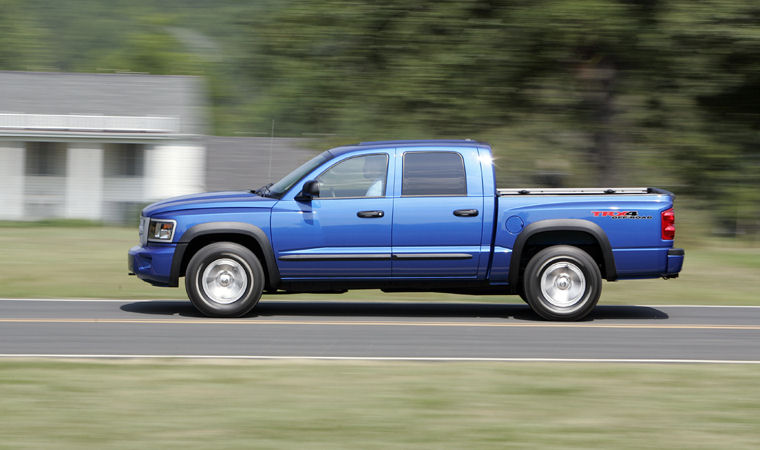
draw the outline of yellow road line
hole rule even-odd
[[[183,324],[206,325],[309,325],[332,326],[408,326],[431,327],[492,327],[515,328],[600,328],[623,329],[703,329],[726,330],[760,330],[760,325],[683,324],[624,324],[586,323],[535,323],[513,322],[454,322],[410,321],[307,321],[300,320],[221,319],[132,319],[66,318],[1,318],[0,323],[29,323],[52,324]]]

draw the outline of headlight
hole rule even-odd
[[[157,242],[170,242],[172,241],[176,224],[176,221],[172,220],[155,219],[151,219],[148,229],[147,238],[148,241]]]
[[[141,216],[139,226],[139,236],[140,242],[143,246],[147,244],[147,240],[148,228],[150,220],[149,217]]]

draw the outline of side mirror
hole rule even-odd
[[[320,192],[319,189],[319,181],[315,180],[311,180],[306,182],[303,186],[302,190],[295,199],[301,201],[309,201],[315,197],[319,197]]]

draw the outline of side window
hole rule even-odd
[[[66,176],[66,167],[67,149],[65,143],[45,142],[27,142],[26,147],[25,174],[32,176]]]
[[[115,176],[120,177],[140,177],[144,175],[145,145],[128,143],[106,144],[104,147],[104,172],[106,176],[111,177]]]
[[[385,196],[388,162],[388,154],[375,154],[355,157],[347,159],[329,168],[318,177],[320,192],[320,198],[372,197],[380,197]]]
[[[464,164],[461,154],[454,152],[408,152],[404,154],[403,167],[402,196],[466,196],[466,181]]]

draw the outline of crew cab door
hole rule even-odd
[[[391,232],[393,208],[393,198],[388,194],[392,187],[394,167],[390,164],[394,151],[390,149],[353,153],[329,161],[296,185],[274,208],[272,214],[272,237],[280,273],[283,279],[331,279],[391,277]],[[319,182],[319,195],[309,200],[295,200],[306,181],[315,179]]]
[[[397,149],[395,191],[400,194],[395,199],[393,213],[393,260],[392,265],[394,278],[475,278],[478,271],[481,253],[491,249],[481,250],[481,241],[484,212],[484,203],[480,164],[476,151],[461,152],[456,149]]]

